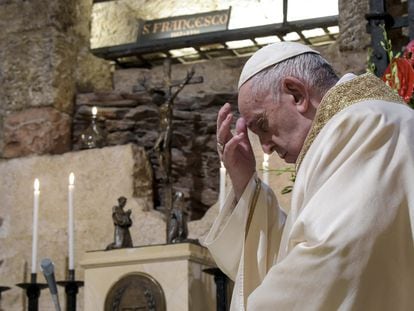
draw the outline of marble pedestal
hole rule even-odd
[[[156,245],[116,250],[87,252],[80,264],[85,270],[84,279],[85,283],[84,294],[84,310],[104,310],[105,299],[114,284],[119,280],[129,274],[139,272],[149,275],[158,282],[164,293],[167,311],[213,311],[216,307],[216,291],[213,277],[203,272],[202,270],[214,266],[214,262],[210,256],[208,250],[198,245],[190,243],[181,243],[166,245]]]

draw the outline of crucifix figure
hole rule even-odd
[[[167,240],[168,242],[168,233],[170,230],[170,222],[173,202],[172,197],[172,189],[171,166],[172,162],[171,151],[171,147],[173,128],[173,110],[174,100],[182,89],[189,84],[200,83],[203,81],[202,77],[194,77],[194,69],[189,70],[186,76],[182,81],[176,82],[171,82],[171,59],[167,58],[164,63],[164,83],[165,93],[161,90],[156,89],[151,92],[158,95],[163,94],[164,100],[160,107],[160,112],[159,135],[153,148],[156,153],[158,159],[161,175],[161,182],[163,185],[163,191],[164,193],[162,205],[163,204],[167,225],[166,232]]]

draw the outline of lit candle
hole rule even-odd
[[[98,107],[94,106],[92,108],[92,117],[95,118],[96,118],[97,114],[97,108]]]
[[[263,182],[268,185],[269,183],[269,154],[266,154],[265,152],[263,159],[262,167],[263,171]]]
[[[221,163],[220,172],[220,183],[219,202],[219,206],[220,210],[223,208],[225,200],[226,192],[226,169],[224,166],[223,162],[219,162]]]
[[[38,216],[39,206],[40,184],[38,179],[36,178],[34,182],[34,198],[33,219],[33,225],[32,246],[32,260],[31,273],[35,274],[37,271],[37,255],[38,233]]]
[[[68,196],[68,242],[69,264],[69,270],[74,270],[74,216],[73,199],[74,185],[75,177],[73,172],[69,174]]]

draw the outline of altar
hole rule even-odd
[[[87,251],[80,263],[84,270],[85,287],[84,292],[84,310],[123,310],[123,308],[155,310],[181,311],[200,310],[206,311],[215,310],[216,302],[216,287],[213,277],[202,271],[215,265],[207,249],[191,242],[165,245],[154,245],[106,251]]]

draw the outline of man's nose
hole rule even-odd
[[[261,142],[262,149],[264,153],[269,154],[273,153],[272,152],[272,144],[265,142]]]

